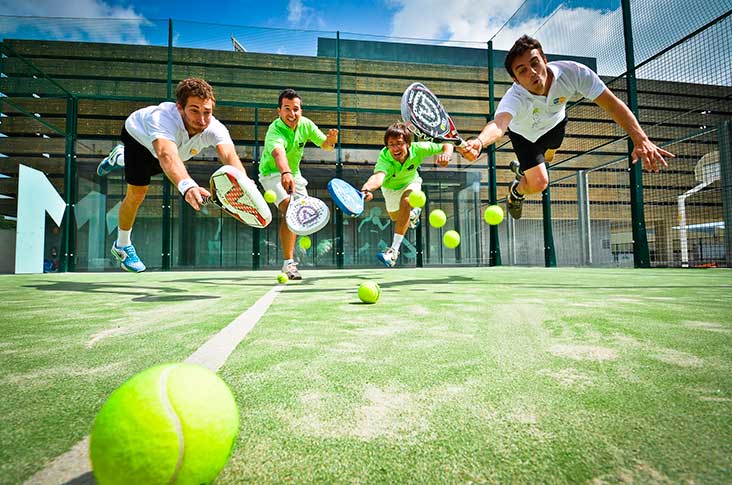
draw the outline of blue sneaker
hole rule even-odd
[[[124,145],[118,143],[111,151],[108,156],[101,161],[97,168],[97,173],[101,178],[107,175],[111,172],[125,166],[124,159]]]
[[[129,272],[133,272],[137,273],[145,271],[146,267],[137,255],[134,246],[130,245],[120,248],[117,246],[115,241],[111,250],[112,254],[119,263],[122,269]]]
[[[398,258],[399,252],[390,247],[383,252],[377,254],[377,259],[385,265],[385,266],[390,268],[395,266],[397,258]]]

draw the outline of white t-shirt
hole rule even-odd
[[[513,115],[509,126],[510,130],[533,142],[552,129],[565,118],[566,104],[573,97],[578,94],[593,101],[605,90],[606,86],[596,73],[585,65],[572,61],[553,61],[548,63],[548,68],[553,72],[554,77],[547,96],[536,95],[531,93],[518,83],[513,83],[499,103],[495,114],[503,112]]]
[[[126,120],[125,127],[128,133],[136,140],[145,147],[157,158],[152,142],[157,139],[166,139],[175,143],[178,148],[178,153],[182,161],[188,160],[199,153],[207,147],[233,143],[227,128],[219,121],[212,116],[209,126],[202,132],[190,138],[186,130],[181,116],[174,102],[164,102],[156,106],[149,106],[133,112]]]

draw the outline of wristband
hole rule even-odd
[[[283,176],[287,174],[292,174],[292,172],[290,171],[285,171],[287,172],[283,172],[282,171],[281,176]]]
[[[190,178],[186,178],[178,182],[177,186],[179,191],[184,198],[186,193],[190,188],[197,187],[199,186],[194,180]]]

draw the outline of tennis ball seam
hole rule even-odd
[[[168,382],[169,375],[176,366],[171,366],[163,370],[161,374],[159,382],[160,397],[166,411],[178,438],[179,449],[177,462],[171,478],[168,483],[175,483],[182,467],[185,453],[185,437],[183,433],[182,424],[173,406],[169,395]]]

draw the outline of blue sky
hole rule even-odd
[[[0,11],[5,15],[56,17],[174,19],[210,23],[277,28],[336,31],[376,35],[448,40],[477,41],[485,42],[521,4],[524,0],[453,0],[449,2],[442,0],[275,0],[201,2],[186,0],[0,0]],[[592,5],[594,10],[600,11],[617,6],[620,0],[573,0],[565,3]],[[529,1],[539,8],[547,3],[561,2]]]
[[[175,46],[230,50],[232,34],[250,51],[288,54],[315,55],[316,38],[326,32],[333,37],[340,30],[342,38],[359,38],[351,34],[364,34],[373,40],[430,39],[453,45],[483,48],[492,37],[496,49],[508,49],[515,39],[525,33],[538,36],[548,53],[596,57],[601,74],[617,74],[625,70],[622,49],[622,19],[619,8],[620,0],[455,0],[252,0],[205,2],[187,0],[0,0],[0,37],[54,39],[167,45],[167,18],[174,18],[174,42]],[[692,10],[684,0],[632,0],[637,46],[636,61],[657,51],[731,8],[732,0],[694,0]],[[106,19],[93,21],[69,20],[33,20],[5,17],[1,15]],[[521,6],[521,13],[513,17],[508,27],[503,25]],[[699,55],[689,61],[704,62]],[[726,44],[725,38],[715,43]]]

